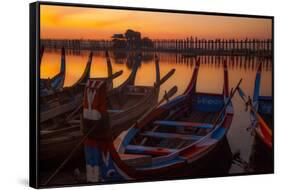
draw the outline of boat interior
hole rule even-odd
[[[145,99],[152,92],[154,88],[149,86],[140,86],[128,85],[123,88],[122,89],[120,92],[110,96],[109,97],[108,101],[109,101],[108,105],[109,109],[109,113],[116,113],[121,112],[126,109],[132,107],[136,105],[136,103],[141,102],[141,99]]]
[[[190,98],[189,106],[185,106],[186,108],[175,112],[174,109],[165,113],[165,117],[159,117],[161,118],[165,118],[164,120],[158,119],[154,120],[148,125],[142,128],[129,142],[124,151],[125,154],[135,154],[148,155],[152,157],[163,156],[172,153],[190,145],[194,143],[202,138],[208,134],[213,128],[213,124],[217,118],[221,110],[224,105],[224,100],[223,95],[215,94],[197,93]]]

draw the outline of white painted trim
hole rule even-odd
[[[94,120],[100,120],[101,118],[101,113],[98,111],[94,109],[85,109],[84,107],[83,112],[83,116],[85,119]]]

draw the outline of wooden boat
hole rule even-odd
[[[85,84],[86,82],[90,77],[90,72],[92,60],[93,53],[91,51],[84,71],[79,80],[75,82],[72,86],[62,88],[61,90],[54,93],[50,94],[47,96],[40,97],[40,127],[43,128],[48,127],[48,128],[52,127],[52,128],[62,121],[63,121],[67,114],[76,108],[82,101],[82,97],[84,86],[81,84]]]
[[[52,78],[44,79],[40,79],[40,97],[48,96],[49,95],[59,91],[62,90],[64,83],[66,70],[65,69],[65,50],[66,49],[62,48],[61,53],[61,61],[60,72]],[[42,49],[40,55],[40,66],[43,55],[44,51],[44,49]]]
[[[179,177],[191,174],[194,165],[204,159],[217,147],[224,138],[231,124],[233,116],[233,109],[231,99],[242,81],[240,80],[236,88],[229,95],[228,84],[228,73],[226,65],[224,63],[224,81],[223,92],[220,94],[215,94],[196,92],[196,84],[199,67],[199,59],[196,64],[190,83],[183,94],[160,106],[136,122],[134,126],[128,130],[117,152],[113,144],[111,134],[110,122],[108,122],[106,109],[100,109],[106,105],[106,100],[102,94],[106,85],[101,85],[98,87],[88,87],[86,94],[95,92],[96,96],[90,103],[85,95],[84,102],[88,102],[89,107],[84,103],[84,109],[91,109],[99,113],[101,117],[89,117],[89,115],[83,115],[83,127],[89,130],[85,133],[86,140],[84,144],[86,161],[87,175],[88,182],[134,180],[160,179],[178,176]],[[100,102],[100,107],[96,107],[96,102]],[[130,162],[130,158],[134,159],[134,162]]]
[[[272,97],[270,96],[261,96],[260,94],[261,72],[262,63],[260,63],[256,76],[255,81],[254,91],[252,101],[251,99],[247,100],[247,98],[245,94],[242,90],[243,89],[239,88],[239,92],[240,96],[244,101],[246,105],[250,107],[251,114],[250,117],[252,123],[251,127],[252,126],[254,130],[257,137],[271,150],[272,150],[272,140],[273,114]]]
[[[85,84],[90,77],[90,71],[92,60],[93,53],[91,52],[88,59],[87,64],[83,73],[79,80],[74,84],[70,87],[66,87],[60,92],[44,97],[43,96],[40,100],[40,161],[47,167],[55,164],[66,156],[74,145],[78,142],[81,137],[82,133],[80,129],[79,122],[79,118],[82,106],[83,92],[85,88]],[[112,90],[113,86],[113,80],[122,74],[122,70],[113,74],[111,62],[109,57],[108,52],[105,52],[106,56],[106,60],[108,73],[108,77],[103,79],[107,79],[108,91]],[[78,157],[73,159],[77,159],[81,157],[79,153],[77,153]]]
[[[156,68],[156,80],[153,86],[146,86],[134,85],[135,77],[142,58],[138,56],[132,69],[130,76],[119,86],[111,90],[107,90],[106,96],[108,100],[108,106],[109,119],[111,123],[111,131],[113,138],[115,137],[128,128],[138,118],[153,105],[157,104],[158,95],[160,86],[175,72],[172,70],[162,78],[160,80],[159,61],[157,57],[155,62]],[[41,158],[48,160],[60,160],[70,153],[72,148],[80,141],[82,137],[80,115],[83,112],[77,111],[76,118],[64,123],[63,127],[47,130],[41,130],[40,143]],[[90,79],[88,83],[96,81],[106,81],[105,77],[96,79]],[[81,111],[82,111],[82,102],[81,104]]]

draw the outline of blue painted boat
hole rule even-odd
[[[260,63],[256,74],[255,81],[254,91],[252,100],[248,100],[250,104],[247,102],[247,98],[245,94],[242,90],[243,89],[239,88],[239,94],[240,96],[243,100],[250,108],[250,117],[252,125],[251,125],[256,135],[261,142],[270,150],[272,150],[272,137],[273,117],[273,113],[272,96],[261,96],[260,93],[261,77],[262,63]]]
[[[155,109],[144,117],[137,121],[135,125],[129,129],[117,151],[113,143],[110,126],[106,109],[106,100],[103,95],[105,92],[106,84],[101,84],[94,86],[88,86],[85,92],[84,101],[85,109],[90,109],[92,114],[83,115],[83,125],[86,130],[85,152],[87,173],[87,182],[135,180],[160,179],[167,177],[176,176],[180,177],[192,174],[193,165],[208,157],[209,153],[216,149],[224,138],[231,124],[233,116],[233,110],[231,99],[236,91],[241,82],[241,79],[235,90],[229,94],[228,79],[228,72],[226,64],[224,62],[224,77],[223,92],[219,94],[204,93],[196,91],[196,82],[200,64],[198,58],[190,83],[183,94],[164,104]],[[91,99],[88,98],[91,93],[95,93],[95,97]],[[131,161],[128,157],[135,161]]]
[[[271,150],[272,150],[272,137],[273,117],[273,113],[272,96],[261,96],[260,93],[260,89],[261,73],[262,63],[260,63],[258,70],[256,75],[254,92],[253,99],[253,103],[252,103],[255,110],[256,111],[252,112],[251,118],[255,131],[256,134],[267,147]]]

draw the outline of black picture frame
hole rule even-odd
[[[154,12],[175,13],[202,15],[229,16],[233,17],[254,18],[260,18],[271,19],[272,27],[272,48],[271,46],[272,54],[272,87],[273,109],[273,124],[274,122],[274,61],[274,16],[257,15],[241,14],[229,13],[207,12],[194,11],[161,9],[151,8],[131,7],[89,4],[71,3],[52,2],[40,1],[40,2],[29,3],[29,22],[30,20],[29,26],[30,52],[29,56],[30,61],[29,70],[30,74],[29,83],[30,87],[29,98],[29,149],[29,185],[34,188],[40,188],[44,187],[39,184],[39,173],[40,171],[39,156],[40,130],[39,132],[40,124],[39,120],[40,115],[39,92],[40,73],[40,69],[38,65],[39,61],[40,45],[40,6],[43,5],[65,6],[72,7],[82,7],[93,8],[112,9],[121,10],[144,11]],[[158,180],[132,180],[134,181],[118,182],[110,182],[102,183],[104,182],[95,183],[95,185],[104,184],[111,184],[153,181],[160,181]],[[230,174],[226,176],[231,176],[257,174],[267,174],[265,173],[258,173],[248,173]],[[58,187],[77,186],[92,185],[91,184],[78,184],[74,185],[64,185]],[[272,132],[273,136],[273,145],[272,149],[274,150],[274,123]],[[274,151],[272,151],[272,156],[273,168],[274,166]],[[169,180],[188,179],[184,177],[182,178],[172,178]],[[59,186],[47,186],[50,187],[57,187]],[[201,176],[200,178],[205,178],[205,176]],[[214,176],[217,177],[223,177],[221,176]]]

